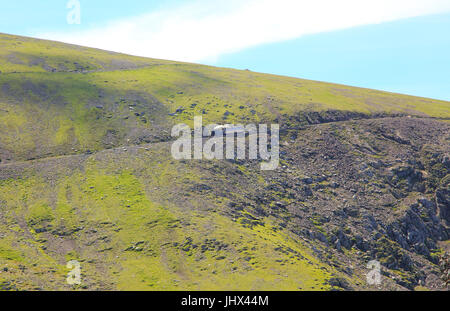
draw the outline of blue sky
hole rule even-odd
[[[262,45],[235,53],[222,55],[213,65],[264,72],[363,87],[385,90],[393,92],[436,98],[450,101],[450,14],[420,17],[382,24],[357,27],[345,30],[306,36],[284,42]]]
[[[66,19],[69,12],[66,0],[33,1],[29,0],[0,0],[0,32],[38,37],[95,47],[142,56],[178,60],[278,74],[378,89],[427,97],[450,100],[450,0],[444,0],[275,0],[167,0],[163,1],[147,0],[120,1],[102,0],[79,0],[81,24],[69,24]]]
[[[161,7],[162,2],[154,0],[132,0],[132,5],[127,1],[101,0],[80,0],[82,17],[82,23],[76,26],[67,24],[66,17],[69,10],[66,7],[68,0],[47,0],[43,1],[23,0],[0,0],[0,31],[17,34],[29,34],[52,31],[65,31],[69,32],[74,30],[89,29],[103,24],[110,20],[141,14],[142,12],[156,10]],[[164,2],[177,3],[175,0],[164,0]]]

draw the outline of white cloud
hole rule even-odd
[[[79,32],[61,32],[37,34],[38,37],[142,56],[193,62],[212,61],[222,54],[238,51],[255,45],[280,41],[296,38],[306,34],[318,33],[362,25],[380,23],[405,18],[450,11],[450,0],[239,0],[220,1],[216,0],[198,0],[173,8],[168,8],[134,17],[109,22],[107,25]]]

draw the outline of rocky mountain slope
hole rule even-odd
[[[9,290],[98,290],[232,289],[241,290],[384,290],[445,289],[439,260],[449,248],[450,200],[450,103],[446,102],[319,82],[234,70],[136,57],[42,40],[0,34],[0,289]],[[259,161],[176,161],[170,155],[172,125],[182,122],[192,125],[193,115],[202,115],[205,123],[280,123],[280,167],[274,171],[260,171]],[[82,283],[74,287],[66,283],[66,262],[76,260],[81,263]],[[381,285],[367,284],[368,262],[373,260],[381,262]]]

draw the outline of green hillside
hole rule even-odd
[[[0,34],[0,289],[11,290],[35,289],[178,290],[294,290],[375,289],[366,284],[367,262],[375,258],[384,265],[383,283],[377,289],[413,289],[439,270],[437,258],[444,250],[449,239],[448,218],[450,131],[450,103],[378,91],[251,72],[137,57],[42,40]],[[205,123],[279,123],[282,129],[280,169],[272,172],[261,172],[256,161],[175,161],[170,154],[170,130],[175,123],[192,123],[194,115],[202,115]],[[82,268],[82,285],[74,287],[66,284],[66,262],[78,259]],[[407,239],[409,232],[420,232],[418,241]]]
[[[0,136],[1,140],[0,157],[3,161],[32,159],[57,155],[99,150],[110,147],[165,139],[173,124],[192,121],[194,115],[202,115],[205,123],[220,122],[270,122],[276,120],[282,124],[289,123],[289,117],[308,111],[340,110],[367,113],[386,112],[449,118],[448,102],[439,101],[298,79],[190,64],[140,58],[52,42],[5,35],[0,35],[0,83],[2,87],[0,101]]]

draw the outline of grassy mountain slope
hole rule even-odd
[[[293,290],[366,289],[367,262],[375,258],[383,264],[383,282],[378,289],[413,289],[419,285],[440,289],[438,259],[449,239],[449,125],[439,119],[450,119],[450,103],[446,102],[338,85],[250,72],[135,57],[59,43],[0,34],[0,289],[73,289],[65,283],[66,263],[74,258],[82,263],[83,283],[77,289],[194,289]],[[279,122],[282,128],[281,167],[274,172],[261,172],[255,161],[174,161],[170,155],[170,128],[178,122],[191,123],[194,115],[202,115],[205,123]]]
[[[204,122],[270,122],[276,120],[284,126],[293,125],[292,117],[304,112],[334,110],[368,113],[401,113],[439,117],[449,117],[448,103],[445,102],[330,84],[242,71],[189,64],[139,58],[51,42],[6,35],[0,35],[0,82],[1,86],[0,111],[0,160],[5,161],[15,161],[104,149],[109,147],[164,140],[174,123],[191,122],[194,115],[203,115]]]

